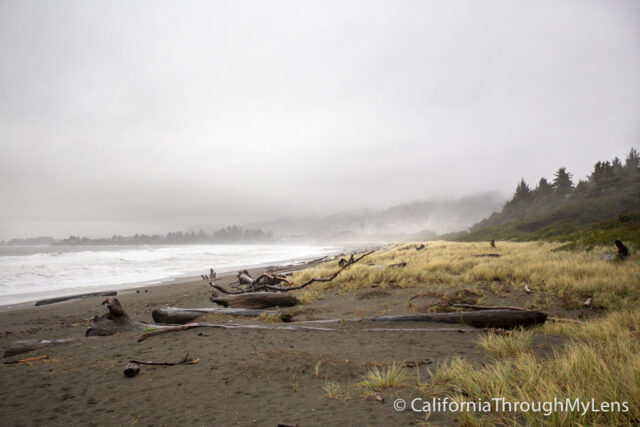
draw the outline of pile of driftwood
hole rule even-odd
[[[301,284],[296,286],[284,275],[279,275],[275,273],[264,273],[254,279],[247,270],[240,271],[236,277],[238,278],[237,290],[227,290],[211,281],[210,285],[215,289],[210,298],[211,302],[227,307],[258,309],[262,309],[270,307],[289,307],[299,304],[299,299],[287,293],[293,291],[302,289],[314,283],[330,282],[336,278],[340,273],[374,252],[370,251],[355,258],[353,254],[348,260],[343,259],[339,260],[339,269],[329,277],[323,278],[313,278]]]

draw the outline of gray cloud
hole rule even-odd
[[[492,190],[510,194],[520,176],[532,182],[564,165],[580,177],[588,173],[593,162],[624,154],[640,137],[640,4],[634,1],[344,2],[184,2],[2,1],[0,13],[0,239],[14,236],[162,232],[194,226],[213,226],[270,219],[280,215],[328,213],[344,209],[385,206],[406,201]]]

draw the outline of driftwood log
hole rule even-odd
[[[513,306],[487,306],[468,304],[450,304],[450,306],[460,308],[466,308],[476,310],[499,310],[503,309],[521,311],[530,311],[529,309],[521,307]],[[577,319],[563,318],[551,317],[547,317],[546,321],[570,323],[583,324],[586,323]]]
[[[426,322],[455,323],[466,324],[478,328],[489,328],[510,329],[522,326],[530,326],[544,323],[547,318],[547,314],[542,312],[530,310],[524,310],[520,311],[506,309],[508,310],[488,310],[465,312],[435,313],[398,316],[385,316],[372,318],[373,321],[405,321]]]
[[[176,324],[180,325],[190,323],[199,317],[206,314],[218,314],[242,317],[257,317],[263,314],[278,314],[283,322],[291,321],[291,315],[288,313],[271,310],[236,308],[182,308],[170,306],[166,306],[152,311],[152,317],[157,324]]]
[[[253,292],[249,293],[231,294],[224,295],[212,294],[210,300],[215,303],[227,307],[238,308],[261,309],[276,307],[287,307],[299,304],[299,300],[295,297],[284,293],[264,292]]]
[[[79,299],[98,296],[116,296],[118,292],[114,291],[107,291],[105,292],[100,292],[80,294],[73,295],[53,298],[48,299],[40,300],[35,303],[35,306],[39,306],[48,305],[75,299]]]
[[[140,322],[132,319],[127,314],[117,298],[107,298],[102,304],[107,306],[108,312],[100,316],[94,316],[92,324],[86,329],[85,336],[105,336],[112,335],[119,332],[126,331],[142,330],[150,327],[157,328],[157,325]]]
[[[181,325],[171,326],[166,326],[160,329],[150,331],[145,333],[138,338],[138,342],[142,342],[146,339],[154,336],[172,332],[188,330],[190,329],[203,327],[229,329],[243,329],[266,330],[306,331],[336,331],[336,329],[304,326],[254,325],[244,324],[222,323],[198,322]]]
[[[523,310],[500,309],[492,309],[488,310],[467,312],[450,312],[406,315],[374,317],[339,319],[331,319],[302,321],[294,323],[334,323],[372,321],[402,321],[423,322],[446,323],[466,324],[473,327],[483,329],[510,329],[521,326],[527,326],[539,324],[543,324],[547,318],[547,314],[537,311],[522,309]]]
[[[268,273],[261,274],[258,278],[254,279],[247,270],[238,271],[237,277],[239,285],[245,286],[245,292],[253,292],[261,290],[266,286],[276,286],[281,283],[285,283],[291,286],[291,283],[285,276]],[[213,286],[213,282],[209,283]]]
[[[2,357],[9,357],[20,354],[43,348],[57,345],[68,344],[89,339],[85,337],[81,337],[79,338],[48,339],[28,339],[15,341],[4,353]]]

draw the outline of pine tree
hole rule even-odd
[[[552,184],[547,181],[546,178],[541,178],[535,190],[536,197],[544,198],[552,195],[554,191]]]
[[[635,148],[631,148],[630,151],[625,160],[624,171],[624,181],[628,183],[640,181],[640,154]]]
[[[565,198],[569,196],[573,189],[572,174],[566,171],[566,167],[561,167],[554,175],[553,186],[555,195],[559,197]]]
[[[531,190],[529,186],[522,178],[517,187],[513,197],[512,201],[516,204],[527,202],[531,199],[532,194]]]

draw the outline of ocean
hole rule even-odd
[[[144,284],[158,284],[178,278],[209,274],[209,269],[213,268],[218,272],[232,271],[239,268],[293,263],[320,257],[340,251],[338,247],[326,246],[273,244],[267,245],[222,245],[205,244],[201,245],[147,246],[0,246],[0,306],[48,298],[89,292],[122,289]]]

